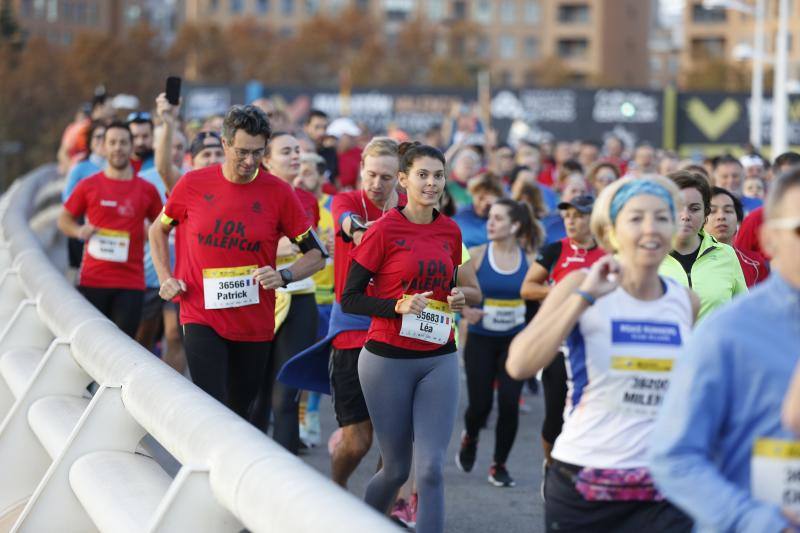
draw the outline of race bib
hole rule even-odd
[[[249,265],[240,267],[203,269],[203,280],[205,309],[221,309],[259,304],[259,288],[257,283],[253,278],[253,271],[257,269],[258,265]]]
[[[522,299],[512,300],[490,299],[485,299],[483,307],[484,316],[482,320],[482,325],[485,330],[501,332],[508,331],[525,323],[525,305]]]
[[[611,359],[610,378],[614,383],[608,387],[609,393],[610,408],[629,413],[651,417],[656,416],[669,386],[669,382],[673,365],[673,358],[642,358],[623,356],[613,356]]]
[[[128,232],[108,229],[99,229],[92,235],[87,244],[87,251],[89,255],[95,259],[112,262],[127,262],[128,258],[130,243],[130,235]]]
[[[453,318],[448,305],[439,301],[429,300],[427,305],[424,311],[416,315],[408,314],[403,314],[402,324],[400,335],[404,337],[412,338],[442,345],[448,343],[453,325]],[[404,295],[404,299],[410,297],[409,295]]]
[[[292,293],[315,293],[315,284],[312,277],[308,277],[304,279],[290,283],[285,287],[277,289],[278,291]],[[298,259],[298,255],[294,255],[277,259],[277,268],[278,272],[291,267]]]
[[[751,461],[751,491],[754,498],[758,500],[775,504],[788,509],[796,513],[800,513],[800,441],[760,438],[755,441]]]

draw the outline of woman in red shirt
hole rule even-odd
[[[453,313],[463,309],[466,297],[455,285],[456,271],[462,260],[461,234],[456,224],[435,209],[445,188],[445,160],[439,149],[405,142],[400,148],[401,158],[399,180],[409,196],[406,206],[389,211],[368,229],[359,246],[351,253],[352,261],[342,299],[343,311],[372,316],[366,343],[359,357],[359,376],[383,460],[383,466],[368,484],[365,498],[367,503],[381,512],[387,512],[397,493],[409,476],[412,456],[415,456],[419,501],[417,531],[421,533],[441,532],[444,527],[444,500],[443,461],[455,421],[458,399],[458,365],[454,335]]]

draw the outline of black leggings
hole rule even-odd
[[[144,294],[143,290],[86,287],[85,287],[80,285],[77,290],[104,315],[117,325],[126,334],[133,338],[138,328],[142,315]]]
[[[465,415],[466,434],[472,439],[477,439],[480,429],[484,426],[492,408],[494,393],[494,380],[498,381],[498,418],[495,430],[496,435],[494,457],[494,463],[505,464],[514,442],[518,427],[519,399],[523,382],[512,379],[505,370],[505,364],[508,352],[508,348],[513,336],[495,337],[469,333],[464,349],[465,368],[467,377],[468,405]]]
[[[185,324],[184,329],[184,347],[192,381],[204,391],[244,418],[258,390],[263,369],[270,352],[271,341],[257,342],[233,341],[219,336],[211,327],[197,324]]]
[[[295,455],[299,448],[299,421],[298,417],[299,399],[299,391],[276,381],[278,370],[292,357],[315,343],[316,337],[318,312],[314,294],[293,295],[290,307],[285,320],[279,329],[273,342],[272,355],[263,371],[258,394],[250,414],[250,421],[266,433],[269,424],[270,414],[274,409],[273,439]]]
[[[560,352],[553,361],[542,371],[542,385],[545,404],[545,416],[542,426],[542,438],[552,445],[561,432],[563,424],[563,415],[566,403],[567,387],[567,373],[564,355]]]

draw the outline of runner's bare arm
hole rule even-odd
[[[539,301],[544,300],[551,288],[545,283],[548,276],[548,271],[542,265],[537,262],[531,262],[520,290],[521,297],[526,300]]]
[[[62,210],[57,221],[57,225],[60,231],[69,237],[81,240],[88,240],[96,229],[91,224],[87,223],[83,225],[78,224],[77,220],[73,216],[66,208],[62,208]]]
[[[167,190],[171,191],[180,177],[180,169],[176,168],[172,161],[172,146],[175,128],[175,123],[178,111],[180,106],[173,106],[167,100],[165,93],[160,93],[156,100],[157,112],[163,123],[163,130],[159,138],[159,142],[155,151],[155,166]]]
[[[169,245],[169,234],[172,230],[172,225],[163,215],[161,219],[153,222],[150,227],[148,234],[151,251],[152,262],[161,285],[159,293],[162,299],[170,300],[181,292],[185,292],[187,288],[185,282],[174,278],[170,268]]]
[[[458,268],[456,283],[458,288],[465,296],[467,305],[479,305],[482,300],[482,295],[474,266],[474,260],[469,260]]]

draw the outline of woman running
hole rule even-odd
[[[456,415],[458,396],[458,365],[454,338],[453,313],[462,310],[466,300],[463,292],[454,287],[457,267],[462,263],[461,234],[456,224],[435,209],[445,186],[445,158],[438,149],[414,143],[404,143],[401,147],[399,182],[407,191],[408,199],[406,206],[388,212],[367,230],[360,244],[352,253],[352,261],[342,299],[344,312],[373,316],[366,343],[359,357],[359,377],[384,464],[368,484],[365,499],[368,504],[383,513],[387,513],[398,491],[408,478],[413,454],[415,461],[419,498],[418,533],[442,532],[444,527],[444,496],[443,463]]]
[[[691,331],[700,303],[695,295],[675,281],[658,275],[659,266],[669,251],[677,228],[677,215],[681,197],[674,184],[663,177],[641,179],[621,179],[604,189],[594,208],[590,226],[603,247],[617,256],[605,255],[588,269],[570,273],[551,291],[534,320],[512,342],[507,363],[508,374],[517,379],[527,378],[551,363],[565,340],[570,383],[568,405],[562,433],[557,437],[544,483],[546,531],[689,531],[693,525],[688,517],[661,497],[648,472],[648,441],[674,366]]]
[[[293,356],[313,344],[318,326],[318,311],[315,295],[315,283],[311,277],[298,281],[292,280],[289,268],[301,257],[299,248],[285,237],[280,240],[278,248],[277,266],[285,285],[277,291],[278,305],[276,333],[272,348],[273,356],[265,369],[262,385],[251,412],[251,422],[266,433],[270,418],[270,410],[274,411],[273,439],[296,455],[300,447],[299,430],[299,391],[276,380],[278,370]],[[300,171],[300,150],[298,140],[288,133],[276,132],[269,140],[264,158],[264,165],[269,172],[292,186],[296,195],[304,209],[310,225],[315,229],[319,223],[320,215],[318,202],[314,195],[293,185]],[[282,321],[280,307],[288,302],[288,308]]]
[[[505,362],[511,340],[525,325],[525,304],[518,293],[529,264],[533,262],[532,243],[538,239],[530,208],[511,199],[500,199],[490,207],[487,225],[488,244],[469,249],[484,298],[479,308],[465,308],[463,314],[469,324],[464,356],[469,401],[465,414],[465,427],[460,450],[456,457],[456,464],[463,472],[471,472],[475,462],[479,433],[491,412],[494,395],[494,381],[498,381],[498,401],[499,413],[495,431],[495,450],[488,478],[491,484],[498,487],[512,487],[516,484],[505,466],[517,433],[519,410],[519,400],[523,382],[511,379],[505,371]],[[529,243],[526,251],[521,242]]]
[[[530,302],[541,302],[558,282],[572,271],[588,268],[606,253],[597,243],[591,232],[590,217],[594,204],[594,198],[590,196],[579,196],[568,202],[561,202],[558,207],[564,221],[567,237],[543,247],[535,261],[531,263],[525,277],[520,291],[522,298]],[[546,463],[550,463],[553,444],[561,431],[567,392],[567,373],[563,354],[561,350],[549,366],[543,369],[541,377],[545,406],[545,415],[542,425],[541,439]]]

